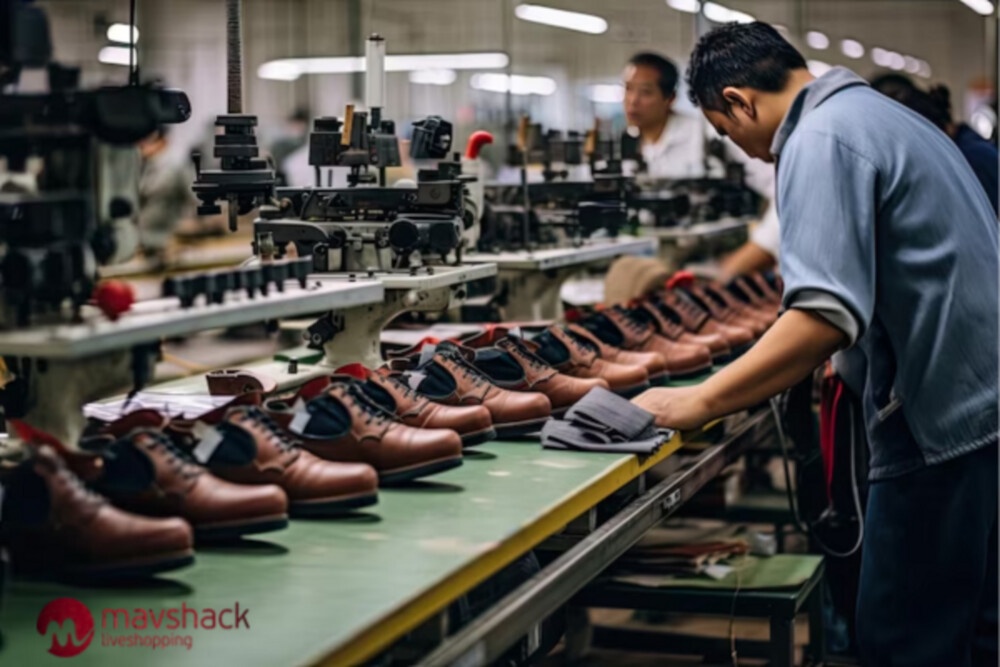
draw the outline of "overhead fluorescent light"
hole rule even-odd
[[[520,4],[515,9],[515,16],[521,20],[561,28],[592,34],[602,34],[608,30],[608,24],[606,20],[598,16],[548,7],[540,5]]]
[[[114,65],[127,66],[130,64],[130,50],[132,53],[132,62],[136,61],[135,49],[122,46],[106,46],[100,49],[98,56],[99,63]]]
[[[970,118],[970,124],[977,133],[985,139],[989,140],[992,136],[997,124],[997,116],[990,107],[980,107],[973,112]]]
[[[471,87],[475,89],[489,92],[504,93],[509,92],[514,95],[535,95],[548,96],[556,92],[557,87],[555,81],[548,77],[499,74],[501,73],[478,73],[472,76],[470,83]]]
[[[757,19],[749,14],[728,8],[713,2],[706,2],[703,6],[703,12],[706,18],[717,23],[729,23],[733,22],[742,23],[749,23],[753,22]]]
[[[456,80],[457,74],[453,69],[431,69],[429,70],[415,70],[410,72],[408,76],[410,83],[421,85],[431,85],[444,86],[451,85]]]
[[[776,23],[771,25],[777,32],[787,39],[791,38],[790,37],[790,32],[786,25]]]
[[[865,53],[865,47],[859,42],[852,39],[843,39],[840,44],[842,53],[849,58],[856,59],[863,57]]]
[[[914,57],[908,56],[904,56],[904,69],[909,73],[913,74],[917,74],[920,70],[920,61]]]
[[[589,87],[589,99],[594,103],[621,104],[624,99],[625,90],[623,86],[619,84],[596,84]]]
[[[995,7],[991,0],[959,0],[965,5],[974,11],[982,15],[986,16],[993,15]]]
[[[808,70],[814,77],[820,77],[831,69],[832,69],[831,65],[822,61],[814,60],[807,60],[807,66]]]
[[[829,47],[829,38],[824,33],[817,31],[810,31],[806,33],[806,42],[809,47],[816,50],[823,50]]]
[[[883,67],[889,67],[889,58],[890,52],[880,47],[874,47],[871,52],[872,61],[877,65]]]
[[[894,70],[902,70],[905,66],[905,59],[899,52],[889,51],[887,62],[888,67]]]
[[[386,71],[440,70],[444,69],[459,70],[474,69],[478,70],[501,69],[507,66],[509,59],[506,53],[499,52],[404,55],[387,55],[384,62]],[[364,72],[366,60],[362,57],[314,57],[312,58],[290,58],[274,60],[262,64],[258,69],[258,75],[261,79],[292,81],[297,80],[302,74],[331,74]]]
[[[927,62],[923,60],[919,60],[919,66],[917,72],[918,75],[925,78],[930,78],[932,75],[932,71],[930,66]]]
[[[133,44],[137,42],[139,38],[139,33],[138,29],[127,24],[121,23],[116,23],[109,26],[106,33],[108,41],[125,44]]]
[[[666,4],[673,9],[684,12],[696,14],[701,10],[701,4],[700,0],[666,0]]]

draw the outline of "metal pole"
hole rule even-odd
[[[242,114],[242,68],[241,15],[241,0],[227,0],[227,99],[228,113],[233,115]]]

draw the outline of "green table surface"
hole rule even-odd
[[[17,581],[12,586],[0,612],[0,627],[7,643],[0,653],[0,665],[239,665],[243,667],[309,664],[324,660],[329,664],[353,664],[371,657],[446,605],[681,446],[677,436],[657,454],[640,462],[635,456],[549,451],[532,442],[494,442],[477,448],[467,456],[463,466],[407,488],[381,490],[379,504],[346,520],[295,520],[287,530],[266,534],[235,547],[198,549],[194,566],[145,584],[106,589]],[[151,609],[155,615],[165,608],[223,609],[238,604],[247,611],[248,629],[130,631],[103,626],[104,609]],[[96,626],[90,647],[70,662],[47,654],[53,634],[39,635],[35,626],[41,609],[56,597],[75,597],[90,609]],[[108,636],[192,636],[192,647],[115,647],[103,645]]]

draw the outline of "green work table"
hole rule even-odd
[[[57,597],[76,598],[90,609],[94,620],[94,639],[70,665],[238,665],[242,667],[323,664],[355,664],[372,658],[474,587],[676,451],[682,445],[677,435],[656,454],[641,461],[634,456],[544,450],[535,442],[495,442],[473,449],[461,467],[408,487],[381,491],[379,505],[341,520],[295,520],[287,530],[262,535],[237,546],[198,549],[196,565],[150,582],[104,589],[19,581],[12,585],[0,611],[0,624],[5,640],[0,666],[67,664],[48,653],[55,626],[44,637],[35,630],[42,607]],[[238,602],[250,629],[115,630],[108,609],[151,609],[154,616],[170,608],[231,609]],[[193,646],[143,647],[108,646],[111,637],[191,635]],[[67,622],[60,638],[73,630]]]

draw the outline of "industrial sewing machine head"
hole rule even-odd
[[[368,39],[366,57],[366,112],[359,112],[349,105],[343,118],[324,117],[315,119],[309,141],[309,163],[315,171],[314,187],[276,189],[273,205],[261,207],[259,219],[255,221],[255,254],[262,258],[280,257],[291,243],[300,257],[311,256],[317,272],[338,272],[415,270],[433,263],[460,263],[463,247],[463,232],[474,224],[479,216],[466,186],[471,178],[462,174],[462,166],[458,159],[446,160],[451,149],[452,125],[436,115],[414,123],[409,155],[415,160],[440,160],[435,168],[418,170],[416,181],[408,180],[387,187],[385,170],[402,165],[394,122],[383,118],[385,41],[376,35]],[[335,168],[348,169],[347,187],[332,187],[330,183]],[[329,180],[324,188],[323,175]]]
[[[522,169],[522,181],[518,184],[493,183],[486,186],[487,210],[484,215],[483,232],[479,242],[480,250],[488,252],[503,249],[518,249],[542,246],[579,245],[601,230],[613,238],[627,223],[626,199],[633,186],[632,180],[624,175],[613,141],[601,139],[598,126],[586,133],[549,130],[543,133],[540,125],[522,122],[518,144],[509,146],[507,164]],[[541,164],[543,183],[528,183],[525,172],[529,164]]]
[[[152,134],[161,124],[182,122],[190,116],[190,105],[184,92],[139,85],[134,75],[128,86],[109,86],[86,90],[79,88],[79,70],[53,62],[47,17],[39,8],[28,2],[0,0],[0,127],[0,318],[0,330],[41,323],[77,321],[84,304],[92,297],[100,264],[131,255],[135,248],[133,213],[137,207],[138,141]],[[20,92],[27,77],[40,92]]]
[[[629,196],[629,205],[632,210],[648,212],[652,216],[654,227],[673,227],[718,221],[725,218],[743,218],[759,213],[760,196],[745,185],[743,164],[729,160],[721,140],[714,140],[708,143],[706,171],[716,171],[717,175],[713,177],[682,179],[659,179],[650,177],[642,158],[637,139],[629,141],[627,133],[623,139],[622,152],[624,159],[637,163],[636,188]],[[715,168],[710,170],[709,163]]]

